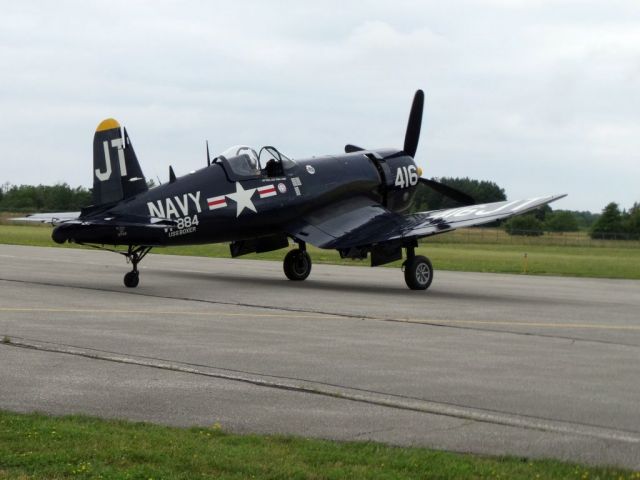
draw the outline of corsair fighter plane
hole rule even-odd
[[[306,245],[337,250],[342,258],[363,259],[369,257],[372,267],[403,259],[404,280],[410,289],[425,290],[433,280],[433,268],[428,258],[415,254],[418,239],[521,214],[562,197],[558,195],[478,205],[467,195],[435,181],[421,177],[421,170],[414,161],[421,128],[424,94],[420,89],[415,95],[402,149],[367,149],[348,144],[342,154],[291,160],[272,145],[257,149],[247,146],[234,146],[210,160],[207,147],[207,166],[177,179],[170,166],[170,181],[154,188],[148,187],[127,132],[112,118],[98,124],[93,143],[93,204],[77,214],[33,215],[30,220],[46,220],[56,224],[51,237],[57,243],[72,242],[108,249],[112,246],[132,263],[132,269],[123,277],[126,287],[136,287],[139,282],[138,264],[153,247],[229,242],[232,257],[254,252],[265,252],[288,247],[291,241],[297,245],[284,256],[284,273],[290,280],[301,281],[309,276],[312,264]],[[462,207],[409,214],[416,190],[426,186],[458,201]]]

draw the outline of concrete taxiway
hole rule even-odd
[[[302,284],[285,280],[280,263],[151,255],[142,262],[139,288],[127,289],[121,284],[126,267],[122,258],[106,252],[2,245],[0,251],[0,334],[11,342],[0,345],[0,408],[17,411],[43,411],[57,414],[80,413],[182,425],[220,425],[234,432],[282,433],[348,440],[368,440],[469,452],[555,458],[640,469],[640,282],[630,281],[439,272],[428,292],[407,291],[400,271],[393,269],[315,265],[310,278]]]

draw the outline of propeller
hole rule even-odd
[[[392,158],[405,155],[415,158],[420,136],[425,96],[423,90],[419,89],[415,93],[410,112],[405,137],[403,151],[395,153],[385,158]],[[419,181],[424,185],[447,197],[456,201],[464,205],[472,205],[476,203],[474,199],[467,194],[449,186],[434,180],[419,177]],[[364,148],[351,144],[347,144],[344,149],[346,153],[356,152],[365,150]]]
[[[437,192],[460,203],[464,205],[473,205],[476,203],[474,199],[467,194],[442,183],[432,180],[420,177],[419,182],[431,188]]]
[[[363,148],[355,145],[349,144],[348,144],[344,146],[345,153],[351,153],[366,150]]]
[[[421,90],[417,90],[414,96],[407,127],[403,149],[405,153],[413,158],[416,154],[420,135],[424,103],[424,92]]]
[[[424,91],[420,89],[415,93],[409,117],[404,143],[403,152],[412,157],[415,157],[416,152],[420,135],[424,103]],[[363,148],[352,144],[348,144],[344,146],[345,153],[351,153],[366,150]]]
[[[416,154],[421,130],[425,93],[419,89],[415,93],[410,113],[406,131],[403,152],[413,158]],[[419,180],[422,184],[431,188],[437,192],[464,205],[472,205],[476,203],[472,197],[465,193],[442,183],[432,180],[420,177]]]

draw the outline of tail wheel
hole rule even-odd
[[[299,249],[295,249],[288,252],[284,259],[283,267],[284,272],[288,279],[296,281],[301,281],[306,279],[310,275],[312,264],[311,258],[306,251]]]
[[[141,260],[148,254],[152,247],[144,246],[139,246],[129,245],[127,252],[119,252],[127,258],[127,261],[131,263],[133,267],[131,271],[124,275],[124,285],[129,288],[134,288],[138,286],[139,282],[139,272],[137,267]]]
[[[426,290],[430,285],[433,279],[433,268],[429,258],[422,256],[412,256],[404,264],[404,271],[405,281],[408,287],[413,290]]]

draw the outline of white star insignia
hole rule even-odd
[[[237,206],[237,213],[236,217],[240,217],[239,216],[245,208],[257,213],[257,211],[251,199],[257,188],[255,188],[244,190],[242,186],[239,182],[236,182],[236,193],[227,194],[226,196],[236,202]]]

